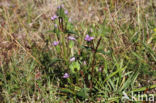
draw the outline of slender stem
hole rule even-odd
[[[101,41],[102,37],[100,37],[97,43],[96,47],[94,51],[92,64],[91,67],[92,65],[92,77],[94,74],[94,72],[95,60],[96,57],[95,57],[99,46]]]
[[[94,50],[93,58],[91,66],[91,70],[92,78],[90,82],[90,88],[94,87],[93,86],[92,80],[94,76],[94,70],[95,64],[96,54],[101,41],[102,37],[100,37],[98,41],[95,49]]]

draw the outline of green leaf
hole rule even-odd
[[[73,40],[72,42],[71,40],[69,43],[69,48],[73,48],[74,44]]]
[[[73,62],[69,67],[72,73],[75,73],[80,70],[80,64],[77,62]]]
[[[79,96],[85,99],[89,97],[88,93],[89,89],[88,88],[87,89],[85,85],[84,88],[83,88],[76,94]]]
[[[120,68],[116,70],[116,71],[112,73],[108,76],[107,77],[104,81],[105,82],[109,79],[115,75],[119,72],[121,72],[127,68],[125,66],[124,68]]]
[[[105,55],[110,54],[111,54],[111,51],[109,49],[106,53],[104,50],[101,49],[96,52],[101,53]]]
[[[61,88],[61,91],[67,93],[74,94],[76,93],[71,90],[67,88]]]
[[[134,84],[134,81],[135,83],[137,76],[138,78],[139,72],[140,71],[137,71],[133,73],[127,80],[121,87],[119,90],[120,91],[122,91],[128,88],[129,88],[130,85]]]
[[[134,92],[144,91],[148,88],[151,89],[156,88],[156,84],[148,86],[135,89],[131,90]]]

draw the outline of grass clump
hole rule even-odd
[[[123,100],[123,93],[126,93],[130,98],[134,98],[131,94],[133,91],[135,95],[140,92],[146,94],[155,94],[155,90],[156,86],[155,81],[156,71],[155,73],[156,63],[156,36],[155,9],[155,5],[154,1],[145,2],[144,0],[141,2],[133,1],[123,1],[125,0],[117,1],[113,0],[109,1],[105,0],[105,2],[101,0],[97,1],[76,1],[76,3],[71,0],[67,2],[63,1],[57,2],[52,0],[53,8],[48,6],[49,0],[43,1],[33,1],[29,0],[23,2],[16,0],[13,2],[6,2],[11,5],[7,6],[3,4],[0,10],[1,14],[0,21],[1,26],[0,31],[1,35],[0,50],[1,59],[0,57],[0,100],[3,102],[29,102],[60,103],[67,102],[71,103],[88,102],[112,102],[116,103],[125,102],[130,102],[133,100]],[[138,102],[137,95],[135,97],[135,101]],[[146,97],[142,99],[146,102]],[[26,5],[24,9],[22,5]],[[85,14],[92,14],[86,16]]]

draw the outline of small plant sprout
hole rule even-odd
[[[75,61],[75,57],[73,57],[70,59],[70,63],[71,62]]]
[[[87,34],[85,38],[86,42],[87,40],[88,42],[93,40],[94,38],[95,37],[91,37]]]
[[[57,46],[59,43],[59,41],[54,41],[53,44],[55,46]]]
[[[67,73],[66,72],[63,76],[63,78],[69,78],[69,74]]]

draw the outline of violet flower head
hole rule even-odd
[[[63,4],[57,7],[59,10],[60,8],[64,8],[64,5]]]
[[[70,23],[72,21],[70,17],[68,20]]]
[[[93,37],[91,37],[87,34],[85,38],[86,41],[91,41],[95,38]]]
[[[73,57],[70,59],[70,63],[71,62],[75,61],[75,57]]]
[[[53,44],[55,46],[57,46],[59,43],[59,41],[54,41]]]
[[[62,6],[58,6],[57,9],[60,9],[61,7]]]
[[[83,61],[83,64],[86,65],[87,64],[86,61]]]
[[[57,24],[54,24],[54,27],[57,28]]]
[[[98,70],[100,73],[102,70],[101,66]]]
[[[67,15],[68,14],[68,10],[66,10],[63,12]]]
[[[73,36],[69,36],[68,39],[71,40],[76,40]]]
[[[51,21],[52,20],[58,19],[56,18],[59,16],[55,15],[51,17]]]
[[[69,74],[67,73],[66,72],[63,76],[63,78],[69,78]]]

